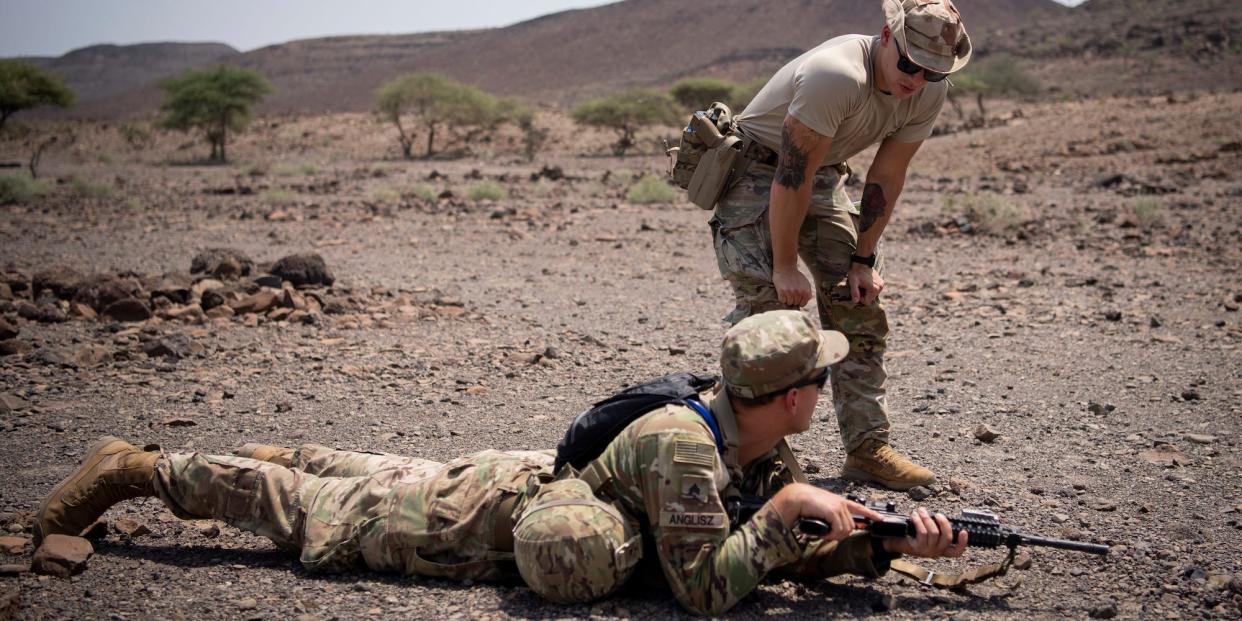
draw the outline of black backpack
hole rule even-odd
[[[554,470],[559,471],[566,463],[580,470],[600,455],[608,445],[626,426],[643,415],[667,404],[694,401],[695,410],[701,414],[707,409],[698,403],[697,395],[719,382],[718,376],[682,372],[668,375],[627,388],[612,396],[596,403],[590,408],[576,416],[557,448]],[[708,424],[718,436],[713,418]]]

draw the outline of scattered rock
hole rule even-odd
[[[1111,310],[1104,313],[1104,318],[1109,321],[1116,322],[1121,321],[1122,317],[1121,311],[1115,310]]]
[[[255,597],[246,597],[235,601],[235,603],[240,610],[252,610],[258,607],[258,603]]]
[[[278,305],[280,300],[280,296],[277,292],[270,289],[264,289],[254,294],[227,304],[233,311],[238,314],[264,313]]]
[[[1150,449],[1139,452],[1139,457],[1145,461],[1156,465],[1171,466],[1182,466],[1190,464],[1191,460],[1187,456],[1174,446],[1167,444],[1161,443]]]
[[[281,258],[272,266],[270,273],[290,282],[295,286],[312,285],[318,285],[331,286],[335,280],[322,257],[317,254],[292,255]]]
[[[950,491],[955,494],[960,496],[966,490],[970,488],[969,482],[961,478],[955,477],[949,479],[948,484]]]
[[[890,593],[883,593],[879,598],[871,603],[872,610],[876,612],[885,612],[893,610],[896,605],[896,599],[894,595]]]
[[[227,299],[224,290],[219,288],[205,290],[200,297],[200,306],[202,310],[209,311],[226,303]]]
[[[1202,399],[1200,395],[1196,390],[1190,389],[1191,390],[1186,390],[1181,393],[1181,398],[1186,401],[1194,401]]]
[[[1116,410],[1116,406],[1110,403],[1098,403],[1094,401],[1088,401],[1087,409],[1092,415],[1101,416]]]
[[[6,340],[0,340],[0,357],[9,356],[20,355],[29,353],[32,349],[31,345],[26,341],[15,339],[10,339]]]
[[[169,427],[185,427],[196,426],[197,422],[189,418],[175,417],[163,419],[162,424]]]
[[[151,529],[144,524],[132,518],[119,518],[112,524],[117,532],[130,538],[134,538],[149,534],[151,533]]]
[[[109,531],[109,524],[107,520],[101,517],[94,522],[80,533],[79,536],[92,541],[96,541],[104,539],[107,535]]]
[[[1111,512],[1117,509],[1116,503],[1108,499],[1100,498],[1096,497],[1088,501],[1088,507],[1094,510],[1104,512]]]
[[[933,494],[929,488],[922,486],[917,486],[908,490],[907,493],[912,500],[917,501],[921,501],[931,497]]]
[[[159,277],[146,281],[146,287],[150,292],[151,300],[162,297],[178,305],[187,305],[192,299],[192,277],[188,274],[177,272],[163,274]]]
[[[1026,570],[1031,568],[1033,564],[1033,560],[1030,554],[1026,552],[1020,552],[1015,558],[1012,564],[1012,568],[1020,570]]]
[[[974,437],[979,440],[986,443],[991,443],[1000,437],[1000,433],[995,430],[990,426],[986,424],[981,424],[974,430]]]
[[[2,316],[0,316],[0,340],[6,340],[15,338],[19,334],[20,330],[8,321]]]
[[[21,591],[17,586],[12,588],[6,588],[0,592],[0,620],[7,621],[18,618],[21,608]],[[3,567],[12,567],[7,565]]]
[[[26,573],[30,571],[30,564],[0,564],[0,576],[15,576]],[[2,610],[0,610],[0,621],[2,621],[6,619]],[[0,601],[2,601],[4,597],[0,597]]]
[[[56,348],[45,348],[33,352],[25,357],[26,362],[47,366],[51,366],[69,369],[78,369],[78,364],[74,362],[72,354],[62,349]]]
[[[201,298],[207,291],[214,290],[225,290],[225,285],[222,281],[212,278],[203,278],[193,283],[190,289],[192,298]]]
[[[87,345],[78,349],[74,355],[74,361],[79,365],[83,367],[93,367],[112,362],[113,358],[113,354],[111,350],[104,346],[100,345]]]
[[[102,309],[101,315],[112,320],[123,322],[135,322],[149,320],[152,316],[151,311],[146,304],[135,298],[126,298],[112,303]]]
[[[221,534],[221,530],[218,524],[214,523],[198,528],[200,535],[209,539],[213,539],[217,537]]]
[[[72,299],[74,303],[82,304],[96,311],[101,311],[110,305],[121,300],[144,297],[141,285],[135,280],[131,278],[121,278],[108,274],[97,274],[84,279],[80,284]]]
[[[231,248],[212,248],[199,252],[192,260],[190,271],[194,274],[205,274],[227,280],[233,280],[243,276],[248,276],[254,268],[254,262],[242,252]]]
[[[1186,434],[1185,437],[1188,440],[1197,444],[1201,444],[1205,445],[1214,443],[1218,439],[1214,436],[1201,434]]]
[[[20,411],[25,409],[30,406],[25,400],[18,396],[10,393],[0,394],[0,414],[8,414],[15,411]]]
[[[161,357],[177,360],[199,355],[205,351],[205,347],[184,334],[173,334],[147,343],[143,346],[143,350],[150,358]]]
[[[1117,616],[1118,612],[1118,606],[1114,603],[1107,603],[1093,607],[1088,613],[1091,618],[1096,619],[1111,619]]]
[[[90,542],[83,538],[57,534],[47,536],[36,551],[32,560],[31,568],[34,573],[67,578],[84,570],[94,551]]]
[[[54,266],[34,274],[31,283],[32,289],[35,294],[46,290],[52,292],[57,298],[67,300],[72,298],[76,292],[79,284],[83,278],[82,274],[71,268],[64,266]]]
[[[30,544],[31,540],[25,537],[7,536],[0,536],[0,553],[12,555],[18,555],[24,553],[26,549]]]

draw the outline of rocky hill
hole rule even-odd
[[[148,114],[157,108],[161,96],[155,81],[189,67],[225,62],[255,69],[269,78],[278,90],[264,102],[262,112],[278,114],[368,110],[377,86],[397,75],[415,71],[438,71],[499,94],[520,96],[539,103],[564,104],[620,88],[665,85],[688,75],[710,75],[742,80],[769,74],[790,58],[826,38],[843,33],[877,31],[882,19],[879,0],[719,0],[708,7],[672,0],[629,0],[605,6],[561,12],[498,29],[402,35],[331,37],[296,41],[240,53],[222,44],[156,44],[88,47],[55,59],[31,59],[63,74],[79,94],[79,102],[68,115],[107,118]],[[1230,90],[1242,87],[1242,5],[1229,0],[1092,0],[1072,10],[1048,0],[958,0],[981,58],[1000,51],[1022,58],[1053,96],[1154,94],[1186,89]]]

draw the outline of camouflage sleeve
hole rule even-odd
[[[803,548],[773,506],[767,505],[746,524],[731,532],[725,509],[719,493],[718,482],[728,480],[714,444],[700,433],[672,429],[642,436],[638,444],[638,465],[642,474],[643,496],[663,571],[678,601],[687,609],[698,614],[720,614],[734,605],[757,585],[770,570],[800,560]]]
[[[874,557],[872,551],[872,538],[868,533],[859,531],[839,542],[820,539],[808,540],[802,550],[802,556],[798,562],[782,568],[781,573],[802,578],[825,578],[848,573],[873,578],[882,577],[889,569],[889,563],[898,555],[893,555],[883,558]]]

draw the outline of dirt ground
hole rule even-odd
[[[0,312],[19,332],[0,361],[0,524],[25,537],[31,512],[94,438],[107,433],[166,448],[226,453],[251,440],[291,445],[306,442],[443,459],[487,448],[552,448],[575,412],[624,385],[674,370],[714,370],[732,294],[717,272],[705,212],[685,203],[633,205],[624,196],[636,177],[662,168],[661,156],[605,157],[606,134],[576,144],[563,118],[545,116],[554,131],[550,147],[530,164],[517,156],[516,136],[504,136],[461,159],[400,161],[390,129],[363,114],[263,120],[231,147],[231,166],[194,165],[207,147],[183,135],[157,133],[149,143],[127,144],[116,126],[76,125],[73,145],[49,150],[40,172],[58,182],[42,200],[0,207],[0,266],[6,275]],[[1236,123],[1242,95],[1228,94],[998,106],[994,127],[933,137],[917,157],[883,247],[892,335],[888,354],[894,445],[941,476],[923,505],[952,513],[979,506],[1030,532],[1112,545],[1107,558],[1030,548],[1031,567],[961,592],[933,591],[892,575],[877,581],[844,577],[813,584],[771,581],[730,612],[730,617],[1023,619],[1036,618],[1238,618],[1242,601],[1242,516],[1240,264],[1242,132]],[[0,594],[20,589],[20,619],[668,618],[685,616],[667,591],[638,587],[590,607],[550,606],[519,584],[481,585],[375,575],[312,576],[265,540],[213,522],[180,522],[152,500],[117,506],[85,572],[69,579],[0,571]],[[296,292],[317,302],[293,321],[289,309],[207,319],[166,300],[147,321],[125,323],[79,317],[88,311],[20,287],[50,267],[137,277],[189,272],[193,256],[212,246],[234,248],[262,265],[294,253],[318,252],[336,277],[333,285]],[[821,422],[794,443],[816,484],[917,505],[908,496],[841,482],[842,449],[827,397]],[[0,141],[0,161],[25,161],[33,136]],[[489,179],[506,188],[502,200],[471,200],[470,188]],[[1000,550],[972,550],[951,568],[998,561]],[[0,564],[29,564],[29,548],[0,556]],[[117,531],[131,517],[151,532],[129,536]],[[545,166],[560,168],[565,178],[530,180]],[[991,442],[977,439],[982,424],[999,434]],[[643,134],[648,146],[668,130]]]

